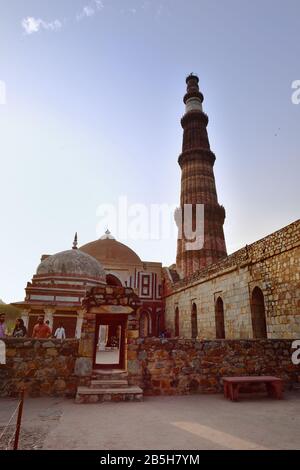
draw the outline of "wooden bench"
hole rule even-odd
[[[223,377],[224,391],[224,397],[233,401],[238,401],[240,387],[247,384],[257,384],[264,383],[266,386],[267,392],[270,397],[276,399],[283,399],[283,380],[279,378],[271,376],[243,376],[239,377]]]

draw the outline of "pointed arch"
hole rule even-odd
[[[252,290],[251,301],[251,315],[252,321],[253,337],[256,338],[262,339],[267,337],[266,315],[265,310],[264,296],[262,290],[257,286]]]
[[[122,285],[122,283],[120,279],[116,276],[114,274],[108,273],[106,276],[106,283],[110,286],[116,286],[121,287]]]
[[[198,326],[197,311],[197,307],[195,303],[192,304],[191,319],[191,330],[192,338],[197,338],[198,334]]]
[[[141,311],[140,315],[139,324],[139,333],[141,338],[144,338],[150,336],[151,332],[151,320],[149,312],[145,311]]]
[[[156,312],[156,335],[159,336],[163,330],[163,314],[161,309],[158,309]]]
[[[175,309],[175,337],[179,337],[180,333],[179,320],[179,310],[178,305]]]
[[[223,301],[221,297],[218,297],[218,298],[215,305],[215,314],[216,334],[216,338],[219,339],[225,339],[225,329],[224,310],[224,306]]]

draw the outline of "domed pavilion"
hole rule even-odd
[[[68,338],[80,338],[84,313],[82,303],[88,291],[95,287],[102,287],[106,286],[115,287],[131,288],[140,300],[139,317],[139,333],[142,337],[159,335],[164,327],[163,319],[162,286],[162,264],[155,262],[143,262],[139,256],[129,247],[115,239],[108,229],[102,237],[79,248],[76,233],[72,249],[60,252],[53,255],[43,255],[31,282],[27,283],[25,301],[13,304],[22,309],[22,317],[30,335],[39,315],[42,315],[54,332],[61,322],[65,328]]]
[[[23,309],[23,315],[22,317],[30,335],[39,315],[43,315],[45,320],[50,322],[48,323],[54,332],[61,322],[66,330],[67,337],[80,337],[83,316],[82,301],[86,294],[87,290],[93,287],[106,285],[106,274],[104,269],[100,262],[88,254],[77,249],[77,235],[76,233],[72,249],[60,252],[53,255],[43,255],[41,261],[31,282],[27,282],[25,301],[13,304]]]

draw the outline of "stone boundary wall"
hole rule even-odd
[[[78,379],[74,374],[75,363],[78,355],[78,350],[79,340],[68,340],[62,341],[50,339],[46,340],[38,340],[29,338],[21,339],[8,338],[3,341],[6,343],[6,365],[0,365],[0,397],[9,396],[13,397],[18,396],[20,389],[24,387],[27,395],[32,397],[47,396],[74,396],[76,392]]]
[[[292,364],[291,357],[293,352],[291,340],[224,340],[206,341],[181,339],[137,338],[129,338],[128,343],[128,373],[129,383],[141,386],[145,395],[180,395],[196,393],[216,393],[222,391],[221,376],[253,375],[275,375],[283,378],[287,384],[300,382],[300,367]],[[62,342],[57,340],[6,339],[7,353],[7,365],[0,365],[0,397],[17,397],[21,387],[25,387],[27,396],[35,397],[44,396],[56,396],[75,397],[77,386],[85,383],[76,370],[76,361],[78,361],[78,340],[67,340]]]
[[[293,365],[291,358],[292,354],[295,350],[291,348],[292,340],[225,340],[205,341],[181,339],[168,339],[148,338],[144,339],[131,340],[128,346],[128,361],[129,383],[140,385],[146,395],[180,395],[196,393],[216,393],[222,391],[222,376],[263,375],[274,375],[283,378],[286,384],[300,382],[300,366]]]
[[[300,246],[300,219],[291,224],[249,245],[248,245],[233,253],[216,263],[195,273],[191,276],[175,282],[172,289],[173,293],[186,287],[191,287],[194,283],[203,282],[213,277],[219,276],[223,273],[240,266],[244,267],[246,265],[265,261],[266,259],[296,248]],[[173,295],[170,291],[169,295]]]

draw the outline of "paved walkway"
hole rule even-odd
[[[91,405],[77,405],[71,400],[47,398],[26,400],[23,428],[23,437],[22,446],[26,448],[61,449],[97,449],[101,450],[130,449],[157,449],[161,450],[192,449],[300,449],[300,391],[286,393],[286,398],[281,402],[262,397],[243,398],[239,403],[228,402],[220,395],[202,395],[178,397],[147,397],[143,403],[107,403]],[[12,400],[2,399],[0,403],[0,426],[6,422],[16,403]],[[37,440],[34,436],[41,436]]]

